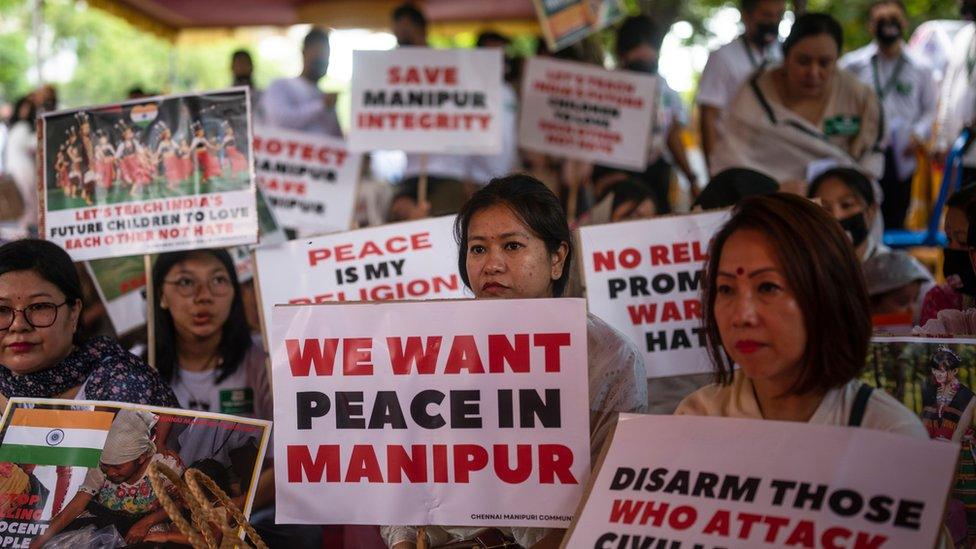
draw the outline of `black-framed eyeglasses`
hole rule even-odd
[[[67,305],[68,301],[58,304],[47,302],[35,303],[21,309],[4,306],[0,306],[0,331],[8,330],[13,323],[17,313],[23,314],[25,321],[33,328],[44,328],[49,327],[54,324],[57,319],[58,309],[62,306]]]
[[[174,280],[165,280],[164,283],[175,286],[177,293],[183,297],[187,298],[195,296],[198,292],[203,283],[197,279],[187,276],[182,276]],[[233,287],[230,277],[224,274],[217,274],[208,279],[206,283],[211,294],[218,297],[226,295],[232,291]]]

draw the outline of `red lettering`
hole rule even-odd
[[[727,537],[730,535],[730,512],[726,510],[717,510],[702,532],[705,534],[715,534],[720,536]]]
[[[653,323],[656,316],[657,303],[649,303],[651,304],[629,305],[628,304],[627,309],[633,325]]]
[[[354,445],[351,453],[349,466],[344,481],[356,483],[360,482],[363,478],[367,479],[369,483],[382,483],[384,480],[375,454],[371,445]]]
[[[887,536],[881,535],[877,535],[873,536],[867,533],[861,532],[856,536],[854,549],[876,549],[881,547],[887,540]]]
[[[484,469],[488,463],[488,453],[481,445],[460,444],[453,447],[453,452],[455,475],[455,482],[460,483],[469,483],[469,472]]]
[[[539,467],[540,483],[545,484],[553,484],[557,477],[561,484],[578,484],[577,479],[573,475],[570,469],[573,465],[574,457],[571,449],[563,445],[557,444],[541,444],[539,447]]]
[[[499,479],[506,483],[513,484],[518,484],[526,481],[532,472],[532,449],[531,445],[518,444],[516,447],[516,465],[513,470],[509,462],[509,453],[507,445],[494,445],[493,449],[493,453],[495,465],[495,472]]]
[[[427,345],[424,349],[422,337],[407,337],[405,349],[400,338],[387,338],[389,352],[392,368],[395,375],[411,375],[412,365],[416,364],[418,374],[427,375],[435,373],[437,359],[442,340],[441,336],[432,336],[427,338]]]
[[[412,235],[411,236],[411,244],[414,250],[427,249],[432,248],[432,245],[429,240],[429,232],[424,232]]]
[[[834,527],[826,530],[821,536],[821,546],[825,549],[844,549],[844,546],[838,542],[838,538],[846,539],[851,537],[852,533],[850,530],[840,527]]]
[[[406,238],[397,236],[399,237],[391,237],[386,243],[386,250],[391,253],[402,253],[408,249],[406,243]],[[402,246],[397,246],[394,244],[398,244],[402,242]]]
[[[343,367],[343,373],[348,376],[365,375],[373,375],[373,365],[370,363],[371,357],[372,338],[347,338],[344,340]]]
[[[549,334],[535,334],[533,342],[536,347],[544,347],[545,351],[545,371],[548,373],[554,373],[559,372],[561,368],[560,357],[560,347],[571,345],[571,337],[569,333],[551,333]]]
[[[594,252],[593,255],[594,266],[595,272],[601,272],[605,270],[612,271],[616,269],[615,256],[614,251],[609,251],[607,252]]]
[[[307,478],[309,482],[320,482],[325,471],[326,482],[339,482],[339,445],[319,445],[314,462],[311,457],[309,447],[302,445],[288,445],[286,450],[288,473],[288,483],[299,483],[304,482],[303,478]]]
[[[387,445],[387,459],[388,481],[394,483],[401,483],[403,473],[410,482],[427,482],[427,463],[425,445],[412,445],[409,456],[402,446]]]
[[[805,547],[813,548],[815,541],[814,526],[813,522],[805,520],[801,520],[794,529],[790,536],[786,541],[786,545],[801,545]]]
[[[513,373],[529,373],[530,367],[529,334],[515,334],[514,339],[514,345],[510,344],[508,339],[505,335],[491,334],[488,339],[489,373],[503,373],[506,361]]]
[[[749,513],[739,513],[737,517],[740,522],[742,523],[738,537],[741,539],[747,539],[750,535],[752,526],[756,523],[762,520],[763,516]]]
[[[472,373],[485,373],[482,360],[478,352],[476,343],[474,337],[470,335],[459,335],[454,338],[450,352],[445,367],[444,374],[459,374],[461,369],[465,369]]]
[[[632,524],[636,521],[637,516],[644,504],[644,502],[629,500],[614,500],[610,515],[610,523],[615,523]]]
[[[323,376],[331,376],[333,372],[336,353],[339,343],[339,339],[325,339],[321,341],[324,346],[320,346],[320,341],[314,339],[304,340],[303,348],[299,348],[299,342],[295,339],[289,339],[285,341],[291,373],[295,377],[305,377],[309,375],[311,366],[314,365],[316,375]]]

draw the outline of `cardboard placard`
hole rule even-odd
[[[436,50],[427,48],[407,47],[386,51],[354,51],[353,56],[353,74],[351,94],[352,110],[348,146],[353,151],[398,150],[414,153],[475,154],[499,154],[502,146],[502,52],[497,49]]]
[[[585,307],[582,299],[530,300],[477,300],[295,306],[275,306],[271,341],[275,406],[276,518],[278,523],[507,525],[566,527],[589,471],[589,412]]]
[[[149,98],[119,104],[47,113],[40,118],[39,131],[41,176],[39,184],[41,236],[60,245],[77,261],[190,249],[253,244],[257,239],[257,216],[255,205],[248,92],[244,87],[224,91]]]
[[[699,292],[704,279],[703,268],[711,238],[730,216],[727,211],[696,214],[584,227],[579,230],[582,266],[590,311],[631,339],[643,353],[648,378],[709,372],[711,368],[705,345],[705,333],[701,327],[702,309]]]
[[[938,444],[904,435],[869,429],[747,419],[622,414],[584,498],[577,521],[564,540],[563,547],[691,547],[700,548],[823,547],[875,547],[912,549],[933,547],[940,530],[948,488],[953,476],[958,444]]]
[[[522,102],[519,126],[519,143],[521,147],[548,154],[626,168],[643,172],[646,167],[653,112],[659,89],[653,76],[627,71],[611,71],[581,63],[536,57],[528,58],[522,84]]]
[[[66,536],[99,520],[84,518],[85,505],[78,509],[75,517],[68,517],[73,500],[88,499],[87,509],[103,511],[94,515],[103,518],[112,517],[111,522],[123,538],[147,511],[159,509],[158,499],[145,473],[137,466],[133,477],[121,480],[112,477],[135,461],[127,457],[145,447],[150,462],[160,462],[182,475],[189,468],[199,469],[212,478],[231,497],[244,496],[244,515],[249,516],[270,433],[271,422],[242,417],[149,406],[109,402],[14,398],[9,401],[0,430],[0,477],[3,496],[0,506],[0,543],[7,547],[27,547],[32,539],[45,533],[55,517],[69,518],[66,527],[58,535]],[[170,521],[165,519],[150,528],[142,540],[149,542],[188,542]],[[236,483],[227,482],[229,477],[238,478]]]
[[[347,152],[344,140],[333,137],[262,127],[256,127],[254,139],[255,169],[258,185],[263,191],[280,224],[286,228],[324,233],[348,230],[352,224],[356,195],[362,160],[362,155]]]
[[[565,48],[610,25],[623,18],[628,11],[622,0],[532,0],[549,50],[555,52]]]

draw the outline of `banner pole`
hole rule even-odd
[[[428,155],[424,153],[419,156],[420,166],[420,170],[418,178],[418,188],[417,201],[418,205],[427,201],[428,181],[428,175],[427,171]]]
[[[154,286],[152,276],[152,257],[149,253],[144,256],[144,265],[146,277],[147,307],[147,317],[146,321],[147,331],[147,362],[154,370],[156,367],[156,352],[154,312],[156,306],[154,296]]]

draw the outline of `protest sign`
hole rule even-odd
[[[126,334],[146,324],[146,296],[145,291],[147,274],[145,268],[143,256],[129,256],[121,258],[110,258],[86,262],[86,266],[99,297],[104,305],[112,325],[118,335]]]
[[[261,246],[255,252],[263,317],[266,323],[270,321],[273,306],[279,304],[306,304],[336,301],[371,301],[470,298],[457,271],[457,247],[453,233],[454,216],[442,217],[388,225],[288,242],[277,246]]]
[[[250,145],[249,104],[246,88],[211,93],[158,97],[111,105],[47,113],[40,120],[39,137],[42,172],[38,190],[41,203],[40,234],[64,248],[76,261],[209,247],[226,247],[257,242],[257,225]]]
[[[567,157],[642,171],[646,168],[647,155],[653,112],[659,89],[653,76],[626,71],[609,71],[581,63],[533,57],[527,60],[522,86],[522,104],[519,125],[519,144],[524,148],[556,156]]]
[[[699,296],[709,241],[730,215],[722,211],[584,227],[579,230],[581,261],[590,311],[627,336],[642,350],[648,377],[653,378],[706,372],[710,371],[710,363],[705,346],[705,333],[701,326],[702,306]]]
[[[151,526],[140,519],[161,508],[146,471],[149,463],[160,462],[182,475],[190,467],[209,475],[230,497],[243,496],[245,516],[249,515],[270,432],[270,422],[233,416],[110,402],[13,398],[8,404],[0,433],[0,544],[4,547],[27,547],[35,537],[55,534],[47,529],[56,520],[66,525],[58,534],[69,537],[89,525],[114,526],[122,537],[145,526],[144,542],[188,542],[172,523],[164,519]],[[134,472],[122,481],[114,476],[134,465]],[[69,545],[80,545],[75,537],[74,542],[62,541]],[[100,463],[113,466],[102,470]]]
[[[510,525],[527,526],[567,526],[589,471],[589,412],[585,308],[581,299],[473,300],[275,307],[273,319],[272,364],[275,407],[276,519],[279,523]]]
[[[254,143],[255,169],[258,185],[264,192],[279,222],[283,227],[316,231],[320,234],[348,230],[352,224],[358,179],[360,174],[362,155],[347,152],[344,140],[333,137],[261,127],[255,129]]]
[[[541,28],[549,50],[555,52],[565,48],[579,41],[593,33],[603,29],[626,16],[627,9],[622,0],[533,0]]]
[[[351,116],[348,146],[352,151],[365,151],[389,149],[417,153],[476,154],[498,154],[502,146],[502,51],[496,48],[484,49],[441,50],[408,47],[385,51],[354,51],[353,56],[353,75],[351,93]]]
[[[871,429],[745,419],[622,414],[589,487],[576,522],[564,541],[563,547],[616,548],[620,547],[745,548],[774,547],[845,547],[907,549],[933,547],[940,530],[947,493],[959,447]]]

